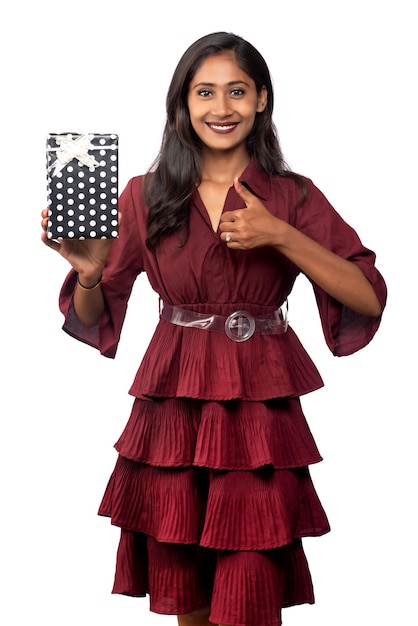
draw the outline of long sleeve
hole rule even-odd
[[[131,179],[119,199],[119,210],[122,216],[118,239],[114,240],[103,274],[102,288],[106,305],[106,309],[101,318],[98,325],[90,328],[83,326],[76,316],[73,307],[73,294],[76,282],[76,274],[73,269],[68,274],[61,290],[59,301],[59,306],[65,318],[63,329],[72,336],[98,349],[105,356],[113,358],[116,353],[126,313],[128,301],[136,278],[143,269],[143,259],[142,240],[138,228],[136,209],[138,205],[139,187],[137,179]]]
[[[313,239],[342,257],[356,264],[362,271],[374,288],[383,309],[386,303],[387,291],[385,281],[375,265],[376,258],[375,253],[364,246],[355,230],[344,221],[340,215],[336,212],[322,193],[308,179],[308,196],[306,202],[297,210],[296,227]],[[351,354],[361,349],[369,343],[379,328],[381,317],[371,317],[359,314],[347,308],[331,297],[317,285],[313,283],[314,290],[318,306],[324,336],[329,349],[337,356],[343,356]]]

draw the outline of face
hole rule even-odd
[[[213,55],[205,59],[190,83],[188,94],[188,105],[191,123],[194,130],[206,148],[223,151],[245,148],[246,139],[251,131],[254,123],[256,113],[264,110],[267,99],[267,91],[264,86],[258,94],[254,81],[238,66],[233,51],[226,51],[219,54]]]

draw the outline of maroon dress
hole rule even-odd
[[[324,385],[318,372],[290,326],[285,334],[254,334],[248,341],[236,342],[220,332],[175,325],[161,318],[130,389],[134,398],[131,416],[116,446],[118,457],[98,511],[121,529],[113,592],[137,596],[149,594],[151,611],[164,614],[184,614],[211,604],[211,622],[235,625],[280,625],[282,607],[315,601],[311,578],[302,545],[302,537],[328,533],[329,523],[310,478],[308,466],[322,460],[301,409],[300,396]],[[178,234],[165,239],[155,255],[145,246],[147,211],[141,196],[142,176],[129,182],[120,199],[120,210],[123,215],[119,239],[115,240],[104,274],[103,288],[107,309],[96,329],[82,327],[72,310],[72,295],[77,275],[71,270],[61,291],[60,306],[66,318],[63,329],[75,337],[99,349],[104,356],[115,357],[131,290],[138,273],[145,271],[151,285],[165,303],[198,312],[225,316],[242,309],[257,317],[273,311],[286,300],[300,270],[275,249],[269,247],[247,251],[229,250],[213,227],[197,190],[190,205],[190,234],[185,245],[180,247]],[[299,189],[294,180],[279,176],[271,180],[253,161],[240,178],[272,213],[336,253],[358,265],[374,287],[383,307],[386,301],[385,282],[375,266],[375,254],[363,246],[354,230],[346,224],[309,179],[305,204],[296,209]],[[339,356],[351,354],[368,344],[378,328],[381,319],[363,316],[346,309],[313,283],[325,339],[332,353]],[[242,201],[232,187],[227,195],[224,211],[242,208]]]

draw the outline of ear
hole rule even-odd
[[[265,109],[267,103],[268,97],[268,95],[267,88],[263,85],[258,96],[257,108],[257,112],[260,113]]]

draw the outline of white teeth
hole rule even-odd
[[[235,124],[229,125],[221,125],[221,126],[214,124],[210,124],[210,125],[213,129],[220,130],[228,130],[234,128]]]

